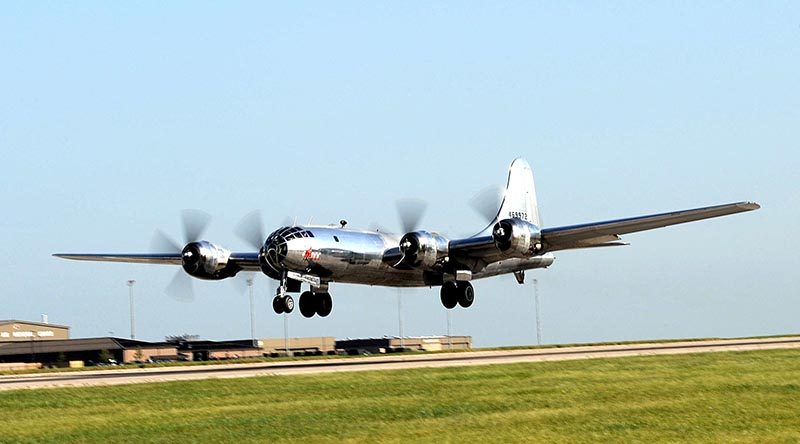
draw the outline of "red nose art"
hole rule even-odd
[[[303,258],[306,260],[311,261],[319,261],[320,257],[320,252],[315,252],[310,248],[306,250],[305,250],[303,254]]]

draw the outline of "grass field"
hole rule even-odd
[[[198,381],[99,387],[0,392],[0,442],[266,442],[417,441],[440,442],[510,441],[567,442],[612,441],[800,442],[800,350],[777,350],[773,351],[715,353],[486,366]]]

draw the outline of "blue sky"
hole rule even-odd
[[[346,219],[357,228],[375,223],[398,228],[394,202],[401,197],[424,197],[430,204],[423,226],[455,235],[473,233],[484,222],[468,206],[471,196],[489,184],[504,184],[507,165],[517,156],[525,157],[534,169],[542,218],[549,227],[743,200],[758,200],[764,207],[758,212],[627,236],[630,247],[560,253],[551,269],[528,275],[539,280],[545,343],[652,338],[773,334],[800,331],[800,233],[796,222],[800,213],[800,6],[795,2],[646,2],[528,2],[287,4],[237,2],[5,3],[0,19],[0,182],[2,188],[0,318],[38,319],[41,313],[73,327],[73,336],[128,335],[127,279],[136,279],[138,337],[156,340],[170,334],[195,333],[215,340],[249,335],[248,298],[229,283],[198,283],[195,303],[179,303],[162,294],[174,271],[169,267],[68,262],[50,257],[53,252],[146,252],[156,227],[179,237],[179,210],[200,207],[215,217],[205,237],[239,251],[247,247],[232,234],[236,222],[249,211],[260,209],[271,227],[288,217],[325,223]],[[507,276],[476,282],[476,305],[452,313],[453,333],[473,335],[476,345],[526,344],[534,341],[532,289]],[[334,310],[329,319],[290,317],[290,335],[379,336],[397,333],[397,290],[333,284]],[[435,288],[403,291],[406,334],[444,334],[447,319]],[[282,336],[283,321],[270,311],[267,277],[256,281],[259,336]]]

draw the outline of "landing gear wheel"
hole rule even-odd
[[[470,282],[459,282],[457,286],[458,303],[461,307],[466,308],[470,307],[473,303],[475,298],[474,289]]]
[[[299,311],[304,317],[309,318],[313,317],[316,312],[317,301],[316,295],[310,291],[306,291],[301,294],[299,298]]]
[[[288,313],[287,314],[292,312],[294,308],[294,301],[292,297],[288,295],[283,298],[282,304],[284,313]]]
[[[331,313],[332,309],[332,299],[329,293],[316,293],[317,301],[316,310],[317,314],[321,317],[326,317]]]
[[[458,290],[456,282],[452,281],[447,281],[442,285],[440,293],[441,302],[445,308],[450,309],[454,308],[458,303]]]
[[[281,314],[284,312],[283,307],[283,302],[279,296],[275,296],[273,299],[272,303],[273,309],[276,314]]]

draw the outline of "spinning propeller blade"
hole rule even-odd
[[[246,215],[236,226],[234,232],[237,236],[248,244],[252,248],[259,251],[264,244],[266,237],[264,233],[262,218],[260,212],[256,210]]]
[[[210,215],[200,210],[186,209],[181,212],[182,225],[185,244],[199,240],[205,231],[211,219]]]
[[[470,206],[489,223],[494,220],[502,203],[504,190],[497,186],[489,186],[477,192],[470,201]]]
[[[182,270],[178,270],[175,274],[169,285],[165,288],[165,293],[172,298],[180,302],[194,302],[194,285],[191,277]]]
[[[424,214],[427,207],[427,203],[420,199],[402,199],[397,201],[398,214],[400,218],[402,227],[404,233],[415,231]]]
[[[211,219],[210,215],[200,210],[185,209],[181,213],[181,223],[185,244],[199,240],[205,231]],[[181,269],[179,269],[165,290],[166,294],[176,300],[183,302],[190,302],[194,300],[194,288],[192,278]],[[183,249],[178,242],[160,230],[156,230],[151,241],[151,250],[155,253],[181,253]]]
[[[167,235],[162,231],[157,229],[154,233],[151,243],[150,250],[154,253],[170,253],[177,252],[182,250],[181,246],[173,239]]]

